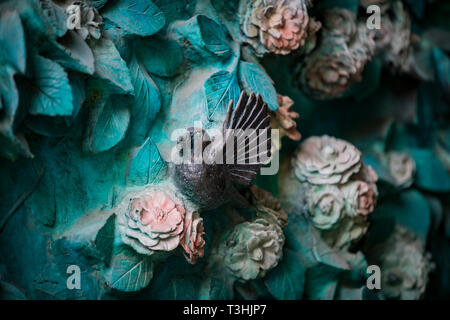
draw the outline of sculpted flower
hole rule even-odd
[[[343,185],[337,186],[342,193],[344,200],[344,209],[341,215],[341,218],[331,230],[322,230],[321,234],[324,240],[332,247],[340,249],[345,249],[360,239],[367,231],[369,226],[368,215],[373,212],[378,195],[376,183],[379,178],[371,167],[363,165],[360,172],[352,176],[350,181]]]
[[[361,152],[351,144],[346,141],[327,136],[320,137],[311,137],[307,139],[302,143],[297,151],[292,163],[297,177],[301,182],[305,181],[314,184],[331,184],[346,183],[352,175],[359,172],[361,168]]]
[[[376,195],[378,195],[378,193],[376,187],[376,183],[378,180],[378,176],[371,166],[363,165],[363,167],[360,173],[356,176],[354,177],[356,178],[364,181],[370,185],[375,185],[374,187],[373,188]]]
[[[176,248],[180,242],[180,236],[183,231],[185,214],[185,209],[181,202],[174,196],[165,191],[154,189],[150,189],[132,199],[129,204],[128,209],[120,221],[124,242],[130,245],[140,253],[150,254],[154,251],[170,251]]]
[[[327,185],[324,186],[313,186],[308,200],[309,204],[309,213],[311,220],[315,227],[322,230],[328,230],[336,226],[337,223],[343,215],[344,211],[344,196],[337,186]]]
[[[300,83],[303,90],[313,97],[319,99],[323,99],[339,97],[343,95],[350,85],[352,78],[357,72],[353,59],[343,38],[338,36],[329,36],[323,38],[318,48],[311,54],[304,59],[304,64],[301,68],[300,75]]]
[[[280,260],[285,239],[282,230],[278,225],[269,223],[267,220],[259,218],[252,222],[245,222],[237,225],[228,237],[224,245],[225,255],[224,262],[227,267],[238,277],[245,280],[255,279],[264,276],[267,270],[274,268]]]
[[[299,118],[299,114],[295,112],[290,110],[294,103],[293,100],[286,96],[277,95],[278,99],[279,107],[275,114],[275,119],[277,123],[276,127],[281,128],[282,134],[288,136],[291,140],[297,141],[301,139],[301,134],[297,130],[297,125],[294,119]]]
[[[412,185],[414,179],[415,169],[415,161],[411,157],[406,154],[397,152],[389,152],[387,156],[388,165],[390,174],[394,179],[397,186],[402,188],[406,188]]]
[[[183,232],[180,237],[180,243],[186,253],[186,258],[190,264],[194,264],[198,257],[203,257],[204,253],[205,240],[203,239],[204,231],[203,220],[200,216],[198,212],[188,212],[185,217],[184,226]]]
[[[423,241],[406,228],[397,225],[392,235],[385,241],[370,250],[369,255],[369,261],[378,265],[382,271],[381,286],[384,295],[389,299],[412,300],[417,300],[421,298],[425,291],[428,280],[428,276],[435,266],[431,261],[431,256],[425,252],[425,245]]]
[[[345,16],[333,14],[331,21],[325,22],[329,24],[328,29],[324,29],[321,40],[317,48],[309,55],[304,59],[303,63],[299,64],[296,75],[299,86],[310,96],[317,99],[331,99],[343,97],[347,90],[355,83],[361,81],[361,76],[366,64],[371,58],[375,51],[375,44],[373,40],[374,34],[370,33],[362,22],[358,24],[347,22],[338,27],[339,21],[345,19]],[[355,16],[351,13],[350,17]]]
[[[385,12],[381,15],[381,28],[375,31],[375,36],[374,38],[377,51],[380,53],[384,63],[391,67],[390,70],[393,71],[407,72],[411,71],[412,65],[412,40],[413,36],[411,32],[411,20],[407,11],[404,7],[401,1],[394,1],[388,4],[385,4],[384,9]]]
[[[69,30],[76,30],[80,35],[84,39],[91,37],[98,40],[101,36],[101,30],[100,28],[103,24],[103,18],[99,14],[96,8],[93,7],[83,1],[75,1],[66,8],[66,12],[69,16],[67,26]]]
[[[345,250],[349,248],[351,244],[355,243],[363,237],[366,233],[368,229],[369,225],[367,221],[367,216],[356,216],[358,217],[345,216],[339,223],[336,228],[328,230],[324,230],[321,232],[321,236],[330,247],[335,248],[341,250]]]
[[[352,11],[344,9],[336,8],[324,10],[323,15],[323,19],[324,23],[323,28],[327,34],[333,34],[337,35],[342,36],[347,43],[351,40],[351,38],[355,35],[357,30],[356,21],[356,14]]]
[[[241,23],[241,27],[246,39],[254,48],[259,56],[268,51],[278,54],[288,54],[292,51],[304,45],[308,32],[315,32],[316,27],[308,29],[309,17],[307,11],[305,0],[253,0],[247,2]]]
[[[376,200],[377,193],[375,184],[371,185],[363,181],[352,181],[342,187],[342,191],[345,197],[346,205],[346,213],[351,216],[355,216],[359,215],[366,216],[370,213],[373,212]]]
[[[359,23],[357,26],[357,31],[354,39],[351,43],[350,48],[351,56],[352,54],[354,60],[355,66],[358,72],[355,76],[356,81],[361,81],[361,75],[367,62],[371,60],[372,56],[375,54],[376,50],[374,38],[375,33],[368,31],[366,25],[363,23]]]

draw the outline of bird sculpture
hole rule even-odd
[[[247,207],[248,201],[239,193],[238,188],[235,184],[247,186],[255,179],[260,169],[270,157],[271,140],[270,123],[270,117],[267,105],[260,96],[253,93],[249,95],[242,91],[236,105],[233,110],[233,100],[229,101],[226,115],[223,126],[221,139],[211,139],[203,129],[190,127],[185,134],[178,139],[178,143],[187,144],[190,148],[190,154],[186,157],[187,161],[175,165],[174,176],[175,183],[181,192],[200,208],[207,210],[217,208],[225,203],[230,202],[238,207]],[[196,148],[201,151],[202,158],[200,162],[195,152]],[[186,156],[181,149],[180,156]]]

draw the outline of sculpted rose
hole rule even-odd
[[[101,36],[101,27],[103,24],[103,19],[100,15],[96,8],[91,6],[84,1],[75,1],[66,8],[66,13],[69,15],[68,20],[68,27],[70,30],[74,30],[84,39],[90,38],[99,39]]]
[[[176,248],[180,242],[180,236],[183,231],[185,213],[185,209],[180,200],[164,191],[155,189],[150,189],[131,199],[127,210],[124,216],[120,218],[124,242],[130,245],[141,253],[150,254],[154,251],[170,251]]]
[[[345,200],[347,204],[347,214],[354,216],[361,215],[365,216],[372,212],[374,209],[376,197],[376,190],[374,190],[374,185],[371,185],[363,181],[353,181],[342,187],[342,191],[345,197]]]
[[[204,233],[203,220],[200,216],[198,212],[188,212],[185,217],[184,226],[183,232],[180,237],[180,243],[184,250],[186,254],[186,258],[189,263],[194,264],[199,257],[203,257],[204,253],[205,240],[203,238]]]
[[[329,34],[334,34],[342,36],[347,43],[355,35],[357,30],[356,21],[356,16],[354,12],[346,9],[333,8],[324,10],[323,14],[324,18],[323,17],[324,22],[323,29]]]
[[[224,245],[224,264],[238,277],[245,280],[255,279],[258,277],[263,277],[267,271],[275,267],[280,259],[285,238],[282,230],[278,225],[270,223],[267,220],[259,218],[252,222],[245,222],[237,225],[228,237]]]
[[[308,201],[309,203],[309,213],[311,217],[311,220],[315,227],[322,230],[327,230],[333,228],[337,223],[343,214],[344,208],[344,197],[341,191],[337,187],[330,185],[323,186],[312,186]]]
[[[361,81],[363,72],[366,64],[371,58],[375,52],[374,34],[369,33],[364,23],[356,23],[356,17],[352,12],[344,13],[348,10],[326,11],[324,26],[321,39],[315,50],[302,61],[297,68],[296,75],[298,84],[302,90],[313,98],[322,100],[333,99],[343,97],[350,87],[357,82]]]
[[[304,211],[309,217],[312,223],[320,232],[325,241],[331,246],[342,249],[360,239],[366,232],[369,225],[367,217],[374,210],[378,193],[376,184],[378,177],[372,167],[364,164],[361,160],[361,152],[349,142],[327,136],[320,137],[310,137],[301,144],[292,160],[293,169],[295,175],[301,183],[302,187],[298,194],[300,199],[306,198],[307,206]]]
[[[409,230],[397,224],[389,238],[371,248],[368,252],[368,258],[379,266],[382,271],[381,286],[383,289],[383,293],[388,299],[415,300],[422,298],[425,292],[429,274],[435,267],[431,260],[431,255],[425,251],[425,243],[419,237]]]
[[[293,51],[304,45],[306,37],[310,34],[316,32],[318,28],[308,28],[309,20],[305,0],[257,0],[253,1],[249,1],[241,22],[241,27],[246,39],[254,48],[257,54],[261,55],[268,51],[277,54],[288,54]]]
[[[278,98],[279,110],[276,111],[275,116],[275,120],[277,124],[276,127],[282,130],[282,135],[290,138],[291,140],[298,141],[301,139],[301,135],[297,129],[297,125],[295,120],[301,116],[296,112],[290,110],[294,103],[292,99],[287,96],[285,96],[278,94],[277,97]]]
[[[352,175],[360,171],[361,167],[361,153],[351,144],[346,141],[327,136],[320,137],[311,137],[305,140],[300,146],[293,160],[293,165],[296,176],[302,182],[306,181],[312,184],[331,184],[346,183]]]

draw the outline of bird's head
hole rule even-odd
[[[207,146],[211,143],[211,139],[207,132],[203,128],[189,127],[184,134],[177,138],[177,144],[180,157],[183,157],[185,161],[192,161],[202,159],[203,153]]]

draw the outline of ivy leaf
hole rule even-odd
[[[119,0],[121,1],[110,2],[103,10],[102,15],[116,24],[127,33],[142,36],[144,37],[152,35],[159,31],[165,24],[165,19],[164,15],[158,7],[149,0]]]
[[[126,292],[130,292],[137,291],[147,286],[153,277],[153,264],[149,256],[141,255],[137,253],[129,247],[122,245],[115,250],[109,273],[109,286],[114,289]]]
[[[55,62],[40,56],[35,56],[33,60],[34,72],[34,87],[30,88],[30,106],[29,113],[35,115],[60,116],[68,116],[72,114],[73,104],[72,92],[67,74],[61,66]]]
[[[24,32],[19,15],[14,11],[6,10],[0,13],[0,65],[10,64],[17,72],[25,73],[26,53]]]
[[[96,41],[92,41],[90,46],[93,52],[95,61],[94,65],[95,67],[95,74],[100,78],[107,81],[112,86],[119,89],[118,93],[132,93],[133,89],[133,85],[132,85],[129,71],[125,62],[121,57],[114,44],[111,40],[102,38]]]
[[[219,71],[215,73],[205,82],[204,87],[208,111],[207,115],[209,121],[214,121],[219,119],[220,115],[225,115],[229,101],[233,98],[234,104],[238,101],[240,94],[240,88],[235,73],[230,73],[226,71]]]
[[[141,148],[136,153],[130,163],[127,176],[127,185],[140,185],[155,184],[160,181],[165,172],[166,172],[167,166],[165,162],[161,157],[157,148],[152,141],[148,138]]]
[[[276,91],[272,83],[272,81],[266,73],[260,67],[255,64],[250,63],[241,61],[239,67],[239,81],[242,87],[246,90],[250,92],[254,92],[256,94],[260,94],[270,109],[275,110],[279,110],[278,101]]]
[[[137,49],[137,58],[145,67],[148,72],[155,75],[165,77],[171,77],[177,74],[177,71],[183,59],[183,55],[181,46],[176,41],[156,38],[152,37],[141,40]]]
[[[128,127],[130,119],[130,114],[129,109],[130,103],[126,97],[118,95],[111,95],[105,104],[101,104],[97,106],[92,110],[89,128],[91,128],[85,141],[85,148],[91,152],[96,153],[108,150],[117,145],[124,137]]]
[[[302,298],[305,282],[305,278],[306,268],[295,252],[289,249],[283,249],[283,258],[277,267],[270,272],[264,279],[269,291],[276,299],[283,300],[298,300]]]
[[[147,137],[152,123],[161,107],[161,99],[159,90],[154,82],[147,72],[143,65],[134,56],[129,66],[133,86],[134,88],[134,102],[131,111],[131,117],[130,132],[132,141],[139,145],[143,143]]]
[[[449,175],[440,161],[434,154],[433,152],[427,149],[412,149],[409,153],[414,159],[416,164],[416,168],[415,185],[420,188],[428,191],[437,192],[446,192],[450,191],[450,177]]]

